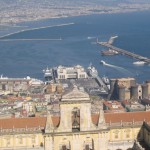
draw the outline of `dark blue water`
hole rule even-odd
[[[60,25],[60,24],[75,23],[70,25],[64,26],[56,26],[35,30],[30,30],[11,35],[3,38],[8,39],[35,39],[35,38],[39,39],[43,38],[56,39],[62,38],[62,40],[54,41],[0,41],[0,53],[1,51],[0,60],[0,74],[10,77],[24,77],[28,75],[34,77],[42,79],[43,77],[42,70],[47,67],[54,67],[59,65],[63,65],[68,66],[79,64],[87,67],[90,62],[98,69],[100,75],[105,75],[111,78],[124,77],[134,77],[140,82],[150,79],[150,66],[145,65],[143,66],[137,66],[133,65],[134,60],[125,56],[117,55],[119,56],[102,57],[99,52],[105,48],[95,44],[97,38],[102,41],[107,41],[112,35],[118,35],[118,39],[114,43],[114,45],[132,52],[139,54],[143,56],[150,57],[150,19],[149,21],[150,12],[141,12],[139,13],[113,14],[105,15],[95,15],[75,17],[56,19],[52,19],[44,20],[36,22],[31,22],[19,24],[20,25],[29,26],[25,28],[13,28],[6,31],[0,31],[0,35],[15,32],[18,30],[34,28],[45,26]],[[107,62],[105,63],[112,64],[109,66],[104,66],[100,64],[101,59]]]

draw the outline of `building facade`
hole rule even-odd
[[[110,83],[111,97],[109,98],[114,99],[119,99],[120,101],[125,100],[130,100],[130,99],[134,101],[135,100],[149,98],[150,96],[150,81],[146,81],[145,83],[141,85],[142,84],[137,84],[135,79],[133,78],[120,78],[118,79],[111,79]]]
[[[149,128],[150,118],[150,111],[144,112],[116,113],[110,113],[104,114],[102,109],[99,110],[99,114],[91,114],[91,100],[88,94],[80,91],[76,86],[74,89],[68,93],[62,96],[60,103],[60,116],[53,116],[49,112],[46,117],[21,118],[3,119],[0,120],[0,150],[8,150],[12,149],[19,150],[36,150],[34,149],[43,150],[116,150],[118,149],[125,150],[133,148],[135,144],[135,141],[142,142],[149,147],[150,141]],[[135,147],[136,147],[140,144],[138,143]]]
[[[77,66],[71,67],[58,66],[57,71],[57,78],[60,79],[74,79],[87,78],[88,77],[86,72],[84,68],[82,66],[78,65]]]

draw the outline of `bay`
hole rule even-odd
[[[96,15],[80,16],[63,18],[49,19],[42,20],[38,21],[28,22],[17,24],[17,26],[23,26],[18,28],[14,27],[10,28],[7,30],[0,30],[0,35],[5,37],[0,39],[10,39],[12,40],[4,41],[0,40],[0,74],[10,77],[25,77],[28,75],[36,78],[43,79],[43,75],[42,70],[47,67],[55,67],[59,65],[71,66],[76,64],[82,65],[86,68],[91,63],[95,66],[101,76],[105,75],[110,78],[127,77],[132,77],[136,78],[138,82],[142,82],[150,79],[150,65],[138,66],[133,65],[134,59],[119,55],[115,56],[104,57],[100,55],[100,51],[105,49],[107,49],[96,44],[96,40],[103,41],[107,41],[111,36],[118,35],[118,37],[115,41],[113,45],[141,55],[145,57],[150,57],[150,19],[149,21],[150,12],[139,12],[120,14],[110,14]],[[102,60],[111,65],[107,66],[104,66],[100,64],[101,59]],[[36,39],[56,39],[54,40],[34,40]],[[17,39],[35,39],[33,40],[15,40]],[[8,36],[3,36],[12,33],[14,33],[19,32]]]

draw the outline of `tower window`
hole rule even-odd
[[[118,134],[115,134],[115,139],[118,139]]]
[[[70,150],[70,148],[66,148],[69,146],[63,145],[62,146],[61,150]]]
[[[66,145],[63,145],[62,148],[62,150],[67,150],[67,149]]]
[[[90,150],[89,145],[86,145],[85,148],[85,150]]]
[[[127,132],[126,137],[127,138],[131,137],[130,136]]]
[[[72,131],[74,131],[75,132],[80,131],[80,110],[78,108],[74,108],[72,112]]]
[[[92,147],[91,149],[89,145],[85,145],[85,150],[93,150]]]

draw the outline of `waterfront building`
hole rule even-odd
[[[147,98],[149,98],[150,94],[150,82],[148,81],[147,80],[144,84],[140,85],[142,84],[137,84],[135,79],[133,78],[121,78],[117,79],[111,79],[110,88],[111,99],[119,99],[120,101],[125,100],[130,100],[130,99],[134,101],[136,101],[140,99]]]
[[[58,66],[57,71],[57,78],[60,79],[74,79],[87,78],[88,77],[86,72],[84,68],[82,66],[78,65],[71,67]]]
[[[15,91],[19,91],[19,89],[26,90],[30,83],[31,83],[31,79],[23,78],[12,78],[2,77],[1,75],[0,82],[0,92],[3,94],[9,93],[13,93]]]
[[[111,79],[110,83],[111,99],[120,99],[118,100],[130,99],[130,88],[131,86],[135,86],[136,84],[136,82],[134,78],[121,78],[119,79]]]
[[[1,76],[0,79],[0,94],[9,94],[16,93],[16,94],[20,92],[25,92],[23,91],[27,92],[28,88],[31,87],[35,87],[43,85],[43,82],[42,81],[37,79],[31,78],[28,76],[25,78],[10,78]]]
[[[150,80],[148,81],[146,81],[142,86],[142,92],[143,90],[142,94],[142,98],[148,99],[149,97],[150,99]]]
[[[133,148],[135,150],[143,150],[142,146],[150,146],[150,137],[149,133],[150,129],[150,111],[145,112],[113,113],[108,113],[104,114],[103,109],[100,109],[98,114],[91,114],[91,104],[92,102],[88,94],[82,91],[82,92],[75,86],[74,89],[67,93],[62,96],[60,103],[60,115],[54,115],[48,112],[47,117],[20,118],[4,119],[0,119],[0,150],[8,150],[12,149],[19,150],[26,150],[24,149],[33,150],[84,150],[125,150]]]

